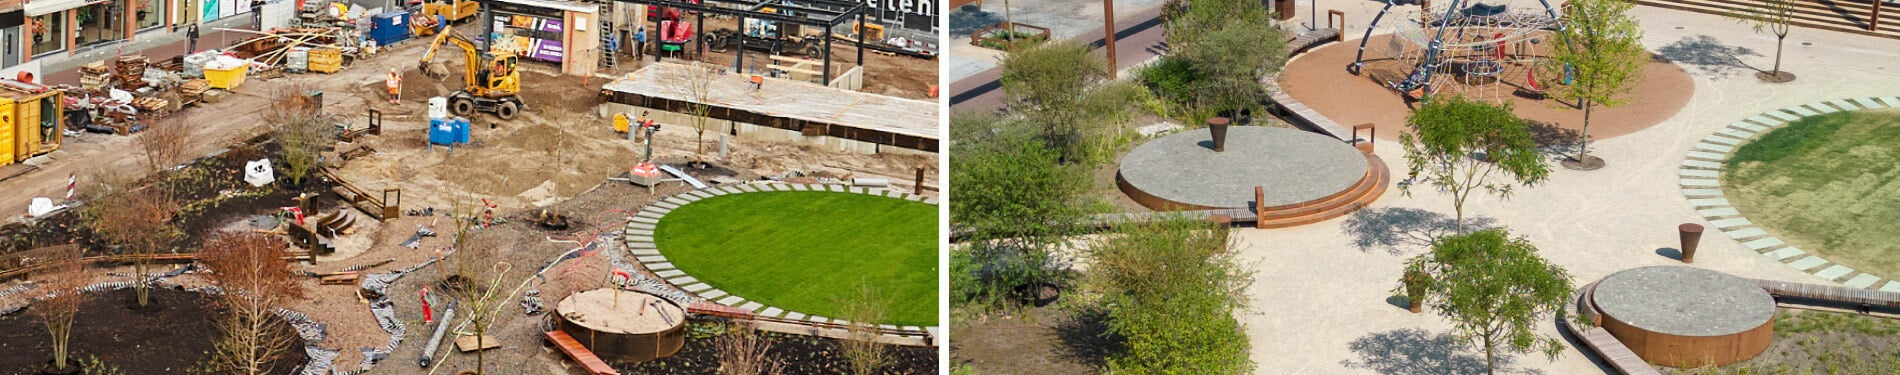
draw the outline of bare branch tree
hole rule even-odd
[[[690,98],[688,108],[693,121],[692,125],[695,130],[695,137],[696,149],[695,153],[696,161],[703,163],[704,159],[705,145],[704,137],[711,125],[708,117],[710,110],[710,97],[712,90],[712,81],[718,74],[717,69],[695,61],[689,70],[687,82]]]
[[[727,334],[717,343],[720,354],[718,373],[730,375],[777,375],[783,373],[784,363],[769,359],[767,355],[772,345],[749,324],[735,322]]]
[[[124,246],[126,254],[131,254],[136,278],[133,283],[139,306],[146,306],[149,301],[149,256],[167,248],[184,234],[171,222],[182,207],[175,201],[168,183],[161,181],[144,186],[136,186],[136,181],[108,172],[91,174],[91,178],[100,188],[88,192],[92,196],[81,211],[82,219],[96,232],[112,243]]]
[[[881,336],[876,324],[886,318],[889,302],[868,281],[860,284],[857,295],[846,300],[844,317],[852,322],[847,328],[847,337],[840,342],[852,373],[859,375],[871,375],[892,361],[892,355],[885,350],[885,345],[877,342],[877,338]]]
[[[272,93],[271,103],[264,116],[273,129],[272,137],[282,148],[282,159],[286,167],[283,174],[294,184],[300,184],[315,166],[319,153],[335,144],[330,132],[331,128],[329,120],[318,114],[322,104],[311,96],[307,85],[293,84],[278,89]]]
[[[182,163],[188,147],[191,134],[191,129],[180,116],[173,116],[161,118],[153,123],[146,129],[138,134],[135,141],[143,152],[149,168],[155,174],[164,172],[168,168]]]
[[[274,316],[276,310],[289,301],[301,298],[303,291],[283,259],[288,255],[282,242],[276,238],[262,234],[247,233],[232,235],[222,235],[211,240],[200,254],[201,262],[214,271],[207,278],[226,292],[220,300],[229,313],[218,325],[223,334],[215,344],[210,366],[216,371],[254,375],[270,372],[272,362],[291,350],[293,342],[290,332],[277,324],[280,320]]]
[[[53,366],[58,369],[65,369],[69,367],[70,341],[75,315],[88,296],[79,289],[86,286],[91,279],[84,274],[87,267],[82,260],[83,250],[75,246],[65,248],[49,253],[43,261],[52,265],[45,273],[45,279],[42,283],[42,288],[51,292],[51,296],[31,306],[29,310],[40,317],[51,338],[53,351]]]

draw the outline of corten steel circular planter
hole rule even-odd
[[[1595,286],[1589,297],[1602,314],[1601,326],[1649,364],[1682,368],[1727,365],[1756,357],[1768,347],[1774,335],[1775,301],[1766,291],[1748,280],[1721,272],[1685,266],[1651,266],[1620,271],[1607,276]]]
[[[1060,299],[1060,287],[1052,283],[1040,282],[1016,287],[1015,290],[1022,303],[1036,307],[1044,307]]]
[[[1704,230],[1704,227],[1698,224],[1688,223],[1679,225],[1681,261],[1685,263],[1692,263],[1699,241]]]
[[[1225,117],[1214,117],[1207,120],[1207,124],[1212,138],[1212,149],[1217,152],[1224,151],[1227,138],[1227,131],[1232,119]]]
[[[1424,274],[1415,272],[1406,273],[1405,280],[1406,297],[1408,302],[1408,311],[1415,313],[1421,313],[1423,308],[1422,302],[1424,298],[1424,289],[1421,285],[1426,277]]]
[[[685,336],[685,309],[670,301],[652,294],[635,291],[617,291],[604,288],[575,293],[560,302],[555,309],[554,318],[558,327],[604,360],[615,362],[642,362],[668,357],[676,353],[683,347]],[[603,304],[603,299],[616,298],[612,305]]]

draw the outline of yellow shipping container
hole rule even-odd
[[[63,93],[49,87],[8,80],[0,80],[0,165],[15,163],[58,149],[63,141]]]

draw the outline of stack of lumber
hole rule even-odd
[[[89,90],[102,90],[111,80],[111,71],[103,61],[99,61],[82,65],[79,69],[81,76],[80,80],[82,88]]]
[[[113,67],[115,76],[119,89],[129,91],[136,91],[146,85],[143,77],[149,62],[144,55],[125,55],[114,59]]]
[[[210,89],[209,83],[204,79],[192,79],[185,82],[179,86],[179,91],[181,99],[187,103],[194,103],[202,100],[204,93]]]
[[[131,103],[132,106],[143,112],[161,112],[170,106],[170,101],[155,97],[137,97]]]

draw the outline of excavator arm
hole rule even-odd
[[[464,79],[466,87],[470,88],[483,87],[478,77],[478,72],[484,66],[479,50],[473,42],[451,28],[445,27],[434,39],[426,53],[422,56],[418,64],[418,70],[434,79],[441,79],[448,74],[446,67],[433,63],[435,56],[446,42],[452,42],[463,51],[465,59],[464,65],[465,71]]]

